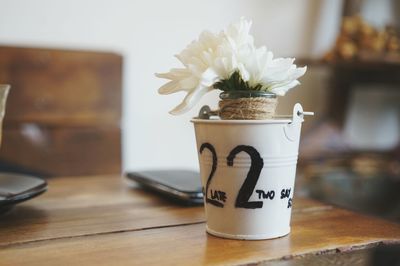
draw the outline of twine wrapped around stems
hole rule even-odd
[[[219,109],[220,107],[219,115],[221,119],[228,120],[258,120],[269,119],[273,118],[278,102],[277,98],[253,97],[248,98],[224,99],[219,101]]]

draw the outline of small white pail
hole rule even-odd
[[[295,104],[293,112],[293,116],[282,119],[258,120],[238,120],[192,119],[194,124],[199,158],[200,170],[205,201],[205,208],[207,224],[207,231],[211,234],[225,238],[244,239],[250,240],[275,238],[287,235],[290,231],[290,223],[292,202],[301,127],[305,113],[300,104]]]

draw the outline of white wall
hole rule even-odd
[[[257,44],[264,44],[278,55],[293,56],[309,55],[319,40],[314,39],[314,32],[321,18],[317,16],[318,10],[329,2],[328,7],[337,0],[320,1],[316,0],[218,0],[203,0],[199,1],[179,0],[158,1],[154,0],[139,1],[119,0],[63,0],[0,0],[0,44],[64,48],[105,50],[116,51],[125,57],[124,70],[123,146],[124,170],[160,167],[174,167],[197,168],[197,161],[193,129],[189,120],[204,103],[216,105],[216,93],[210,95],[190,113],[179,117],[172,117],[166,112],[180,101],[184,95],[159,96],[156,89],[164,82],[154,77],[154,72],[163,72],[179,65],[173,55],[180,51],[204,29],[218,31],[241,16],[253,19],[253,31]],[[331,9],[327,14],[335,19],[337,11]],[[336,25],[329,22],[328,27],[334,34]]]

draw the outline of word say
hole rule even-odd
[[[256,190],[257,195],[258,193],[258,198],[261,199],[268,199],[272,200],[275,196],[275,191],[273,190],[265,192],[264,190]]]
[[[216,191],[210,190],[211,194],[211,199],[213,200],[217,200],[225,202],[227,198],[226,195],[226,193],[222,191],[214,190]]]
[[[280,198],[282,199],[287,198],[291,197],[290,196],[291,189],[282,189],[281,192],[281,196]]]

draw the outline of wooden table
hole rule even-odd
[[[369,217],[306,199],[295,198],[292,219],[292,232],[288,236],[272,240],[256,241],[227,240],[208,235],[205,231],[205,221],[202,207],[183,207],[164,200],[137,187],[129,187],[124,179],[118,176],[94,176],[88,177],[51,179],[49,183],[49,191],[38,198],[21,204],[8,213],[0,217],[0,265],[145,265],[150,264],[173,265],[224,264],[255,264],[296,258],[302,255],[332,253],[363,249],[374,245],[400,243],[400,225]]]

